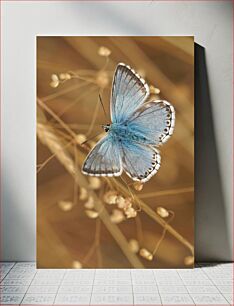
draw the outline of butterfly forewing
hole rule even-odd
[[[145,102],[149,95],[149,87],[141,77],[132,69],[124,64],[120,63],[117,67],[115,72],[112,89],[111,108],[111,118],[113,123],[119,123],[124,122]]]

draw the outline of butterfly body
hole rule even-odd
[[[169,102],[162,100],[152,101],[146,102],[149,95],[149,88],[145,81],[132,69],[126,65],[121,63],[117,65],[114,77],[112,89],[111,108],[111,124],[102,125],[107,134],[96,145],[90,152],[85,160],[82,168],[82,172],[87,175],[100,176],[118,176],[122,174],[123,170],[135,181],[146,182],[159,170],[161,159],[160,154],[157,147],[167,141],[174,131],[175,119],[175,112],[173,107]]]
[[[110,125],[109,124],[108,129],[108,131],[106,127],[105,130],[106,131],[108,132],[110,137],[116,141],[117,143],[133,141],[140,143],[145,144],[147,143],[147,139],[142,132],[136,130],[136,131],[129,125],[126,123],[114,123]]]

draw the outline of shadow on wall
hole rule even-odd
[[[231,251],[231,247],[228,242],[228,232],[226,218],[226,214],[224,206],[224,198],[221,179],[214,129],[212,113],[212,109],[207,72],[205,54],[205,49],[201,46],[195,43],[195,150],[196,166],[195,173],[195,197],[196,203],[195,210],[195,241],[196,261],[224,261],[228,258],[232,259]]]

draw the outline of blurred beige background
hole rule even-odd
[[[166,223],[173,217],[169,225],[192,246],[189,248],[169,232],[158,246],[153,260],[147,260],[137,253],[136,256],[145,267],[191,267],[193,262],[186,264],[193,255],[192,248],[194,241],[194,90],[194,44],[193,37],[37,37],[37,89],[38,103],[37,182],[37,267],[72,267],[77,260],[84,267],[114,268],[134,266],[122,252],[120,241],[115,238],[101,216],[91,220],[87,212],[96,212],[96,207],[90,207],[90,201],[96,201],[90,193],[84,199],[82,185],[79,178],[74,188],[74,177],[67,176],[69,161],[64,161],[63,153],[70,153],[72,161],[76,159],[70,142],[80,137],[91,137],[101,131],[100,124],[106,122],[98,100],[98,92],[102,94],[103,102],[109,115],[110,92],[114,70],[118,62],[124,62],[136,70],[151,85],[151,96],[149,100],[162,98],[171,102],[176,109],[176,121],[175,132],[169,141],[161,147],[162,164],[160,170],[150,181],[146,183],[141,191],[135,191],[136,195],[155,213],[158,207],[162,207],[171,212],[171,216],[165,219]],[[117,188],[109,186],[104,179],[97,179],[96,183],[100,185],[96,193],[109,215],[107,218],[120,229],[127,243],[133,239],[137,241],[140,249],[145,248],[152,253],[161,239],[163,228],[156,220],[151,220],[145,211],[139,212],[136,218],[119,221],[115,214],[124,213],[115,205],[105,204],[105,195]],[[81,168],[83,158],[91,148],[83,149],[78,139],[76,143],[77,156],[78,160],[75,167]],[[95,235],[100,236],[97,246],[91,251]],[[123,197],[132,196],[128,191]],[[129,184],[133,182],[124,175]],[[161,89],[158,94],[154,87]],[[60,151],[55,147],[61,145]],[[114,179],[109,179],[111,185]],[[117,194],[123,196],[122,191]],[[91,140],[96,142],[97,138]]]
[[[201,190],[202,194],[196,206],[196,250],[197,260],[232,260],[232,169],[230,165],[232,161],[232,105],[233,88],[232,83],[232,3],[228,1],[223,2],[219,1],[188,2],[180,1],[165,2],[119,3],[106,3],[97,2],[92,4],[79,2],[37,3],[19,3],[12,1],[3,3],[2,7],[3,21],[2,39],[4,64],[1,68],[3,73],[2,86],[2,178],[2,260],[35,260],[36,244],[36,190],[35,176],[36,162],[35,155],[36,143],[35,78],[36,72],[35,55],[36,51],[35,36],[39,34],[66,35],[85,35],[89,34],[104,35],[169,35],[194,35],[196,42],[206,48],[208,76],[210,89],[212,118],[214,122],[215,143],[218,154],[218,160],[215,165],[219,168],[221,182],[218,186],[222,189],[223,195],[222,200],[213,193],[217,189],[211,186],[216,176],[206,167],[206,160],[202,156],[202,146],[207,145],[206,158],[214,151],[213,147],[209,148],[209,138],[201,138],[198,134],[198,141],[202,144],[199,172],[203,178],[206,173],[206,183]],[[200,118],[199,123],[205,126],[208,121]],[[218,207],[222,208],[224,214],[220,214]],[[222,220],[222,227],[218,222]],[[209,189],[205,189],[208,183]]]

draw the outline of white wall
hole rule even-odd
[[[232,93],[232,77],[233,73],[232,52],[232,3],[228,1],[176,1],[108,2],[50,1],[46,2],[40,1],[4,1],[2,5],[2,68],[3,72],[2,89],[2,195],[1,224],[3,260],[35,260],[36,235],[35,230],[36,203],[35,158],[35,122],[35,34],[78,35],[195,35],[195,41],[206,49],[206,57],[211,99],[211,108],[214,121],[215,140],[217,145],[218,162],[222,184],[223,199],[212,197],[214,208],[218,206],[223,208],[225,222],[220,229],[215,223],[220,217],[217,211],[211,208],[210,197],[204,185],[201,193],[198,197],[196,228],[196,252],[199,260],[213,259],[231,260],[232,206]],[[222,234],[227,240],[224,245]]]

